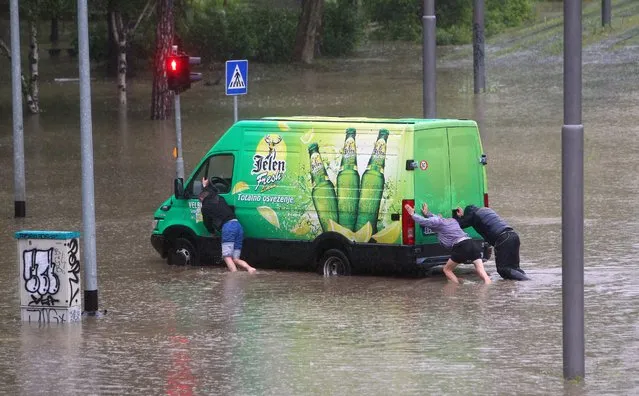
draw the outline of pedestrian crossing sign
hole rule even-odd
[[[226,95],[240,95],[247,94],[248,72],[248,60],[231,60],[226,62]]]

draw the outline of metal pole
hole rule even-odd
[[[85,312],[90,315],[95,315],[98,310],[98,299],[96,253],[95,211],[94,196],[93,144],[92,137],[91,91],[90,82],[90,68],[89,57],[87,0],[77,0],[78,26],[79,66],[80,100],[81,142],[82,184],[82,207],[84,247],[82,251],[85,271],[85,289],[84,294]]]
[[[177,153],[176,164],[176,177],[184,180],[184,163],[182,155],[182,142],[181,119],[180,95],[177,91],[174,96],[175,100],[175,116],[176,138],[176,149]]]
[[[607,26],[611,26],[611,0],[602,0],[602,25],[603,27]]]
[[[585,377],[584,297],[584,191],[583,184],[584,178],[583,165],[584,143],[584,131],[582,120],[582,0],[564,0],[564,125],[562,129],[562,283],[563,309],[563,350],[564,378],[571,380],[579,380]]]
[[[434,0],[424,0],[423,5],[424,9],[423,22],[423,112],[425,118],[436,118],[436,27],[435,4]]]
[[[26,196],[25,177],[24,154],[24,134],[21,74],[20,40],[19,19],[19,11],[18,0],[11,0],[10,5],[10,21],[11,59],[12,85],[13,131],[14,172],[15,200],[14,198],[15,217],[26,217]]]
[[[238,120],[238,98],[236,94],[234,97],[233,95],[234,101],[234,122],[235,124]]]
[[[485,21],[484,14],[484,0],[474,0],[473,15],[473,60],[474,82],[474,93],[477,94],[481,92],[485,92],[485,65],[484,61],[485,57],[484,46],[485,41],[484,30]]]

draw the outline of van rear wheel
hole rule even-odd
[[[182,266],[187,265],[196,266],[199,262],[198,253],[193,243],[189,239],[183,238],[177,238],[170,249],[168,256],[167,261],[169,265],[173,265]]]
[[[318,264],[318,272],[325,277],[338,276],[346,276],[351,275],[351,266],[348,258],[340,249],[328,249],[322,256]]]

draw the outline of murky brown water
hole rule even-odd
[[[637,278],[639,191],[638,73],[636,63],[589,63],[585,56],[584,83],[586,246],[585,252],[586,380],[583,385],[565,385],[562,376],[561,233],[561,184],[562,68],[559,62],[517,58],[515,63],[487,61],[490,92],[479,99],[472,97],[472,66],[467,62],[440,62],[438,73],[438,114],[443,117],[476,118],[481,122],[488,167],[491,204],[521,232],[522,266],[534,279],[529,282],[500,282],[492,261],[486,266],[496,282],[488,287],[475,282],[454,287],[441,276],[419,279],[364,277],[324,279],[314,274],[264,271],[255,276],[227,273],[220,268],[172,268],[159,258],[149,243],[153,209],[170,193],[176,166],[170,154],[175,140],[173,122],[148,122],[149,87],[142,81],[133,82],[128,116],[118,112],[114,85],[97,79],[92,86],[99,304],[109,313],[101,319],[89,318],[76,325],[39,327],[20,322],[15,231],[23,229],[82,230],[78,86],[48,82],[44,70],[43,103],[46,113],[25,120],[27,191],[27,219],[13,219],[13,159],[9,75],[3,75],[0,90],[0,175],[5,181],[1,194],[0,225],[4,231],[0,252],[5,270],[0,279],[0,374],[1,394],[163,394],[276,395],[317,394],[635,394],[639,393],[639,282]],[[248,97],[240,97],[240,118],[280,115],[420,116],[422,107],[420,50],[388,47],[357,59],[328,62],[318,70],[252,66]],[[187,172],[233,120],[232,98],[225,97],[223,87],[198,86],[182,96],[183,146]]]

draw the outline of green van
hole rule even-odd
[[[243,258],[256,268],[284,268],[317,271],[325,276],[370,273],[393,273],[425,269],[445,263],[449,253],[440,245],[432,231],[419,229],[403,208],[406,203],[419,207],[426,200],[432,212],[451,217],[453,208],[470,204],[488,206],[485,159],[476,122],[469,120],[441,119],[388,119],[321,117],[287,117],[240,121],[234,124],[205,155],[185,182],[181,179],[174,180],[174,193],[155,212],[151,244],[172,265],[195,265],[217,262],[221,256],[219,235],[211,235],[204,226],[198,198],[203,178],[208,178],[234,210],[245,231]],[[471,228],[466,230],[484,249],[484,260],[489,258],[489,248]]]

